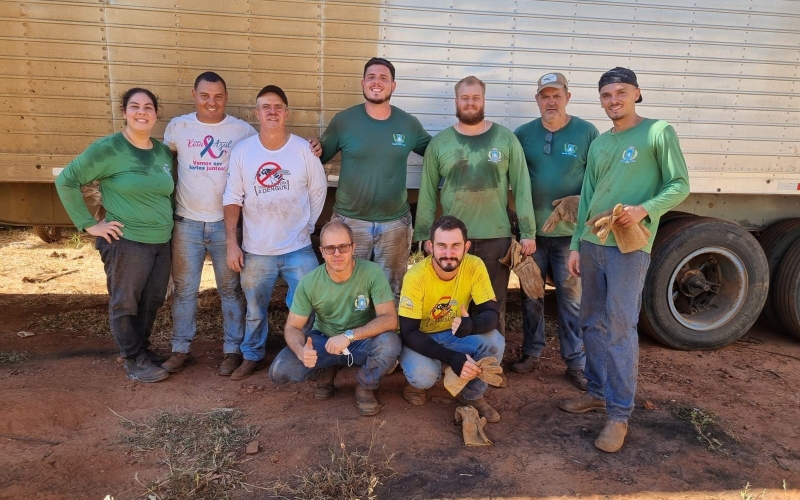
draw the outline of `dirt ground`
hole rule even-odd
[[[331,461],[331,450],[342,440],[349,446],[364,448],[374,443],[373,455],[394,454],[390,464],[397,473],[383,480],[374,493],[381,499],[563,498],[778,499],[800,498],[800,342],[759,324],[736,344],[714,352],[682,352],[668,349],[646,338],[641,339],[639,387],[628,438],[621,452],[611,455],[596,450],[592,444],[603,424],[603,415],[569,415],[556,408],[559,400],[579,394],[564,378],[556,338],[549,338],[542,368],[529,374],[508,374],[508,388],[488,390],[487,399],[501,412],[502,420],[485,428],[492,447],[466,448],[453,418],[456,405],[440,384],[430,391],[427,405],[414,408],[401,398],[403,375],[397,372],[387,377],[380,389],[381,413],[375,418],[359,417],[354,407],[354,370],[343,370],[336,379],[337,393],[330,401],[316,402],[311,383],[277,387],[269,381],[265,370],[240,383],[215,375],[221,359],[221,342],[212,335],[201,335],[192,348],[199,362],[160,384],[138,384],[125,379],[104,322],[107,301],[102,267],[90,241],[74,236],[56,244],[41,243],[28,231],[0,229],[0,354],[17,353],[18,358],[0,357],[0,499],[101,499],[110,494],[118,499],[149,498],[144,485],[166,473],[156,454],[137,460],[118,441],[124,429],[119,415],[141,423],[164,409],[203,413],[215,408],[239,408],[248,423],[260,426],[260,451],[240,465],[251,485],[286,480]],[[517,357],[521,347],[518,292],[510,291],[507,360]],[[218,332],[214,292],[202,292],[205,328]],[[280,334],[272,330],[267,356],[271,360],[283,346]],[[168,350],[168,320],[161,317],[157,343]],[[234,492],[234,498],[271,498],[267,491]],[[205,268],[203,289],[213,288],[210,265]],[[278,298],[272,302],[276,310],[285,309]],[[552,316],[554,296],[549,295],[548,310]]]

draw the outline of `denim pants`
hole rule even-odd
[[[450,350],[470,355],[476,361],[488,357],[495,357],[498,361],[502,359],[505,347],[505,339],[496,329],[485,334],[473,335],[461,338],[453,335],[451,329],[430,335],[436,342]],[[418,389],[427,389],[433,386],[441,376],[441,361],[427,357],[405,346],[403,346],[399,359],[401,367],[409,384]],[[467,383],[460,395],[467,400],[474,400],[481,399],[489,385],[478,377]]]
[[[403,279],[407,270],[412,238],[412,218],[410,212],[396,220],[380,222],[373,222],[350,218],[334,212],[330,220],[343,222],[351,228],[356,246],[354,256],[366,260],[372,260],[381,266],[395,295],[395,299],[399,300]]]
[[[111,333],[119,348],[122,358],[133,358],[151,346],[149,340],[157,313],[164,302],[169,279],[171,264],[171,254],[170,243],[156,244],[139,243],[121,238],[110,243],[98,236],[94,245],[100,254],[107,278],[107,287],[109,295],[109,313]]]
[[[640,251],[622,254],[617,247],[608,247],[582,241],[580,253],[580,267],[583,285],[580,321],[586,353],[585,375],[588,383],[588,395],[605,400],[609,419],[626,423],[634,407],[634,399],[637,385],[639,352],[637,326],[645,277],[650,261],[650,254]]]
[[[226,263],[227,248],[224,221],[210,222],[203,222],[175,216],[175,224],[172,237],[172,272],[175,289],[173,301],[173,317],[172,352],[188,353],[196,332],[197,295],[200,287],[201,276],[206,254],[210,255],[214,271],[217,288],[221,300],[223,325],[223,353],[228,354],[240,354],[240,346],[244,337],[245,301],[240,285],[239,273],[231,270]]]
[[[498,331],[505,337],[505,318],[507,293],[510,276],[510,268],[498,261],[506,255],[511,245],[511,237],[506,238],[482,239],[472,239],[469,253],[479,257],[484,263],[488,272],[498,306],[499,314]]]
[[[276,282],[280,276],[287,282],[289,288],[286,299],[287,306],[291,307],[294,292],[301,278],[308,273],[318,267],[319,263],[310,245],[286,254],[272,256],[258,255],[244,252],[244,264],[241,274],[241,286],[246,299],[246,315],[244,339],[241,344],[241,352],[245,360],[258,361],[265,357],[265,346],[269,329],[268,322],[268,308]]]
[[[561,356],[565,361],[568,368],[583,371],[585,364],[585,354],[579,327],[579,318],[581,299],[581,287],[580,280],[576,280],[572,285],[568,284],[569,272],[567,267],[571,237],[536,237],[536,250],[532,257],[541,271],[542,279],[545,280],[549,268],[556,287],[558,326],[558,333]],[[523,312],[523,341],[522,350],[524,354],[536,357],[541,356],[545,343],[544,298],[538,299],[528,297],[521,289]]]
[[[359,386],[372,390],[377,389],[382,378],[394,367],[401,350],[401,341],[399,335],[394,331],[382,333],[374,337],[353,341],[348,346],[351,356],[330,354],[324,349],[329,337],[316,330],[312,330],[306,335],[312,339],[312,344],[317,354],[317,362],[314,368],[307,368],[300,359],[287,347],[280,352],[271,365],[269,373],[271,379],[277,386],[290,382],[299,382],[316,379],[323,369],[334,366],[360,366],[356,374],[356,380]]]

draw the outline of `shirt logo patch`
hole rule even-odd
[[[413,309],[414,308],[414,304],[412,300],[408,297],[406,296],[402,296],[400,300],[400,307],[409,309]]]
[[[488,160],[493,163],[497,163],[501,160],[502,156],[501,152],[496,148],[492,148],[488,153]]]
[[[172,177],[171,168],[169,164],[167,163],[166,162],[163,166],[165,173],[171,177]]]
[[[637,156],[638,156],[638,152],[634,146],[629,146],[623,153],[621,159],[622,163],[634,163]]]
[[[356,311],[365,311],[368,307],[370,302],[368,297],[364,295],[358,295],[354,302],[354,306]]]
[[[445,321],[449,318],[453,317],[452,301],[450,296],[445,296],[440,298],[430,312],[430,316],[433,322],[440,322]]]
[[[291,174],[291,172],[282,168],[277,164],[273,162],[266,162],[260,166],[256,173],[256,179],[257,183],[254,187],[256,195],[267,193],[274,191],[289,190],[289,182],[285,177]]]
[[[396,133],[392,136],[393,140],[392,145],[399,146],[405,146],[406,144],[406,138],[404,134],[398,133]]]
[[[561,155],[573,156],[571,157],[577,157],[577,149],[576,145],[566,143],[568,144],[564,144],[564,150]]]

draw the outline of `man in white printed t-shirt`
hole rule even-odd
[[[320,160],[314,156],[305,140],[288,132],[285,127],[289,113],[287,96],[279,86],[268,85],[258,93],[255,112],[260,124],[259,134],[240,142],[231,153],[227,185],[223,196],[224,216],[227,241],[227,263],[232,270],[241,273],[241,284],[246,300],[246,318],[244,339],[240,346],[244,361],[231,375],[231,380],[240,380],[250,376],[256,370],[264,367],[265,347],[268,331],[267,310],[275,284],[280,275],[289,285],[286,302],[290,307],[296,286],[303,276],[317,267],[319,263],[312,249],[310,236],[324,205],[327,188],[326,176]],[[241,249],[237,240],[236,227],[241,213],[243,220],[243,233]]]

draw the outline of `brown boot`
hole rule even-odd
[[[567,368],[565,374],[565,378],[577,388],[582,391],[587,391],[587,382],[582,369],[573,369]]]
[[[541,359],[539,356],[535,356],[527,355],[523,354],[517,362],[511,363],[510,367],[511,371],[518,373],[527,373],[538,367],[540,365]]]
[[[220,366],[218,374],[221,376],[231,376],[236,369],[242,364],[243,361],[242,354],[230,353],[225,355],[223,361]]]
[[[374,390],[364,388],[359,385],[356,388],[355,394],[357,409],[361,416],[371,416],[376,415],[379,411],[380,407],[379,403],[374,394]]]
[[[334,380],[337,371],[337,367],[333,366],[321,370],[321,371],[316,380],[316,384],[314,392],[314,399],[319,400],[324,400],[329,399],[334,396],[335,390]]]
[[[426,400],[426,390],[413,387],[410,383],[406,381],[403,390],[402,395],[405,400],[409,403],[416,406],[421,406],[425,404]]]
[[[190,353],[173,352],[171,357],[162,363],[161,362],[161,367],[165,370],[171,373],[176,373],[181,371],[185,366],[196,363],[193,357]]]
[[[457,399],[462,405],[474,407],[478,412],[480,416],[486,418],[487,422],[495,423],[500,421],[500,415],[488,402],[484,397],[482,397],[476,400],[465,400],[460,394]]]
[[[567,412],[581,414],[593,411],[604,413],[606,412],[606,406],[605,401],[593,397],[585,393],[575,398],[565,400],[559,403],[559,408]]]
[[[244,360],[238,368],[232,372],[229,379],[236,381],[241,380],[247,378],[253,374],[254,372],[263,368],[266,366],[266,361],[263,359],[258,361]]]
[[[628,427],[627,422],[618,422],[610,420],[607,420],[603,429],[595,442],[595,446],[604,452],[611,453],[617,452],[623,446]]]

